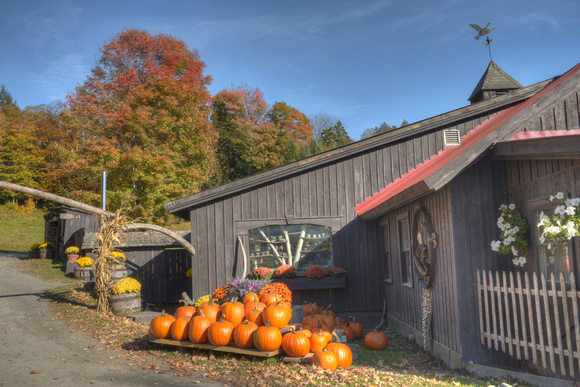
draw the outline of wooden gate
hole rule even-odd
[[[519,271],[514,282],[514,273],[509,272],[509,281],[505,273],[494,272],[478,272],[478,300],[481,343],[489,348],[506,353],[520,360],[524,359],[551,372],[558,377],[579,379],[580,359],[580,345],[578,301],[580,294],[576,289],[575,279],[572,273],[567,284],[562,273],[557,283],[553,274],[548,282],[542,274],[539,282],[534,272],[531,283],[527,272],[523,274],[523,284]]]

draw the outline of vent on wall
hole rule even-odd
[[[458,145],[460,145],[460,135],[459,130],[452,129],[454,130],[446,130],[443,132],[444,136],[444,142],[445,146]]]

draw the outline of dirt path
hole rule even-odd
[[[0,253],[0,386],[29,385],[50,385],[67,386],[90,385],[113,386],[188,385],[217,386],[221,385],[193,376],[175,378],[171,372],[159,373],[163,368],[154,372],[144,369],[144,364],[150,364],[149,360],[131,358],[130,356],[121,357],[124,353],[107,350],[98,342],[79,331],[74,330],[53,315],[50,310],[49,300],[42,298],[42,291],[63,285],[57,283],[47,282],[23,272],[22,255]],[[157,359],[150,360],[163,367]]]

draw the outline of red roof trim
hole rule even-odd
[[[580,70],[580,63],[569,71],[545,87],[529,99],[496,114],[464,136],[463,136],[461,145],[457,146],[448,147],[416,167],[375,194],[357,205],[354,208],[358,215],[362,215],[416,184],[424,180],[470,148],[524,109],[534,103],[540,98],[572,76]]]
[[[573,136],[580,135],[580,129],[576,129],[572,130],[547,131],[532,131],[520,132],[515,135],[507,141],[513,141],[533,139],[542,138],[548,138],[568,136]]]

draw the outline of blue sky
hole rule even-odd
[[[492,51],[494,62],[525,86],[562,74],[579,62],[580,0],[502,0],[476,1],[470,0],[344,1],[340,0],[298,1],[136,1],[8,0],[0,2],[0,79],[21,108],[65,99],[67,94],[84,81],[99,54],[98,49],[125,28],[144,29],[153,34],[166,33],[185,41],[192,50],[198,50],[207,67],[204,73],[214,78],[210,90],[213,95],[225,88],[242,84],[261,89],[270,105],[281,100],[309,115],[324,112],[340,119],[353,139],[358,140],[363,130],[385,122],[398,125],[405,119],[411,123],[468,105],[467,99],[489,63],[488,49],[474,38],[476,31],[469,27],[469,23],[494,26]]]

